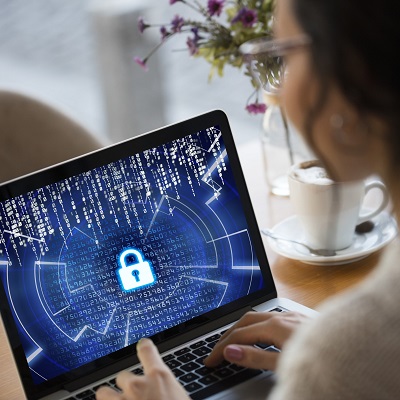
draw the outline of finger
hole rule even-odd
[[[242,327],[256,324],[267,320],[273,316],[279,314],[272,312],[257,312],[251,311],[243,315],[243,317],[224,333],[221,337],[216,345],[213,349],[209,356],[204,359],[205,365],[210,366],[215,366],[223,361],[223,352],[224,344],[229,343],[229,338],[235,330]],[[228,340],[228,342],[224,341]]]
[[[288,325],[284,320],[284,318],[279,315],[268,319],[267,321],[264,321],[247,326],[236,328],[224,339],[219,341],[209,356],[204,360],[204,364],[208,367],[214,367],[221,363],[224,358],[223,351],[226,346],[232,344],[246,345],[259,343],[272,344],[280,348],[290,334],[293,328],[291,324]]]
[[[255,312],[251,311],[253,312],[248,312],[235,324],[227,331],[221,336],[220,341],[223,340],[232,333],[235,329],[260,323],[264,322],[266,323],[271,320],[275,323],[275,322],[279,321],[293,323],[297,324],[308,317],[296,312],[286,312],[284,313],[271,311],[263,312]]]
[[[221,336],[220,340],[222,340],[229,336],[232,331],[237,328],[250,325],[267,320],[273,316],[275,315],[279,315],[279,313],[273,312],[259,312],[251,311],[246,313],[233,325]]]
[[[122,398],[122,396],[116,391],[109,387],[103,386],[104,387],[100,387],[96,392],[96,400],[121,400]]]
[[[122,392],[129,393],[132,395],[139,396],[146,389],[146,385],[144,381],[144,376],[137,376],[130,372],[126,371],[121,371],[116,378],[116,384],[118,388],[122,390]]]
[[[164,363],[159,353],[157,348],[151,340],[146,338],[143,338],[138,342],[137,347],[137,353],[140,361],[143,367],[145,374],[148,374],[151,370],[155,368],[160,369],[160,368],[169,370],[167,366]]]
[[[277,361],[280,354],[279,352],[275,352],[259,349],[252,346],[229,345],[224,348],[223,354],[225,359],[230,362],[244,367],[256,369],[272,370],[276,370]]]
[[[204,364],[208,367],[214,367],[220,364],[224,359],[224,350],[227,345],[236,344],[251,345],[257,343],[269,343],[266,338],[262,338],[262,336],[268,336],[268,327],[264,320],[263,322],[253,324],[248,326],[242,327],[237,327],[227,336],[219,341],[214,347],[212,351],[208,357],[204,360]]]

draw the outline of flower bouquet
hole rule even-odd
[[[188,53],[194,57],[202,57],[211,65],[209,80],[217,73],[222,78],[225,65],[244,70],[244,74],[248,76],[254,89],[246,103],[246,110],[253,114],[263,113],[267,110],[265,103],[259,100],[260,85],[253,77],[247,66],[239,49],[242,44],[252,39],[272,37],[272,24],[274,0],[168,0],[171,6],[177,3],[181,3],[191,9],[199,18],[192,19],[176,14],[172,20],[167,23],[159,24],[151,24],[140,17],[138,23],[138,27],[141,33],[150,28],[158,28],[160,32],[160,42],[145,58],[135,57],[134,61],[147,71],[148,62],[152,54],[167,41],[177,35],[187,35],[186,44]]]

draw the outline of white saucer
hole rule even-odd
[[[362,234],[355,233],[352,245],[345,249],[337,251],[336,255],[327,257],[325,256],[317,256],[310,253],[307,249],[299,244],[292,243],[287,241],[273,239],[267,236],[268,243],[275,252],[285,257],[301,261],[308,264],[321,265],[337,265],[349,263],[363,258],[380,249],[390,242],[397,235],[397,225],[395,220],[388,212],[383,212],[371,220],[374,222],[374,229],[370,232]],[[304,241],[303,232],[299,221],[296,216],[291,216],[276,225],[270,230],[278,236],[299,241]]]

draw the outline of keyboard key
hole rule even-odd
[[[186,353],[190,352],[190,348],[188,347],[184,347],[186,348],[183,348],[175,352],[174,353],[175,356],[180,356]]]
[[[191,345],[190,346],[191,349],[196,349],[205,345],[206,345],[206,342],[204,340],[200,340],[202,341],[199,341],[195,343],[194,343]]]
[[[243,367],[235,364],[232,364],[228,367],[234,371],[239,372],[237,371],[241,371],[246,368]]]
[[[169,354],[163,357],[162,358],[164,362],[166,362],[170,360],[175,358],[176,357],[172,354]]]
[[[193,392],[202,388],[203,386],[196,382],[192,382],[184,386],[184,389],[189,393]]]
[[[170,360],[165,363],[170,369],[173,369],[182,365],[182,363],[175,359]]]
[[[219,365],[217,368],[218,369],[228,366],[232,365],[231,364],[231,363],[225,360],[223,360]]]
[[[195,361],[202,366],[204,365],[204,359],[207,357],[203,356],[198,358],[195,360]]]
[[[190,353],[186,353],[176,358],[180,361],[180,362],[185,363],[189,362],[197,358],[196,357],[196,356]]]
[[[196,370],[199,366],[200,365],[194,362],[188,362],[188,363],[181,366],[180,368],[185,371],[188,372],[190,372]]]
[[[206,338],[205,341],[209,343],[212,342],[218,341],[218,340],[221,336],[222,335],[218,333]]]
[[[215,371],[215,369],[208,368],[204,366],[200,368],[196,370],[195,369],[195,374],[196,373],[202,376],[205,376]]]
[[[215,345],[216,345],[218,341],[215,341],[210,343],[207,345],[210,349],[213,349]]]
[[[199,378],[199,382],[207,386],[214,383],[219,381],[219,378],[212,375],[206,375],[206,376],[200,379]]]
[[[172,370],[173,373],[177,378],[185,374],[187,372],[185,372],[178,368],[176,368]]]
[[[234,371],[233,371],[226,367],[227,368],[222,368],[218,370],[213,372],[213,375],[221,378],[225,378],[234,374]]]
[[[143,375],[144,373],[142,368],[137,368],[131,371],[131,372],[136,375]]]
[[[191,373],[187,373],[187,374],[180,377],[179,378],[180,381],[186,383],[187,383],[191,382],[199,378],[199,375],[195,374],[190,372]]]
[[[204,356],[209,354],[210,353],[210,349],[211,348],[204,346],[197,349],[193,350],[193,353],[197,355],[198,356]]]

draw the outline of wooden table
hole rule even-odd
[[[269,248],[267,240],[263,238],[264,242],[279,295],[299,302],[309,307],[314,308],[324,300],[356,284],[366,276],[376,265],[381,252],[376,253],[362,260],[352,263],[339,266],[318,266],[306,264],[279,256]],[[262,169],[261,150],[258,142],[254,141],[239,147],[239,154],[258,222],[260,227],[271,227],[283,219],[293,214],[289,199],[270,195]],[[7,341],[2,323],[0,329],[0,399],[15,400],[25,398],[19,381],[14,363]]]

